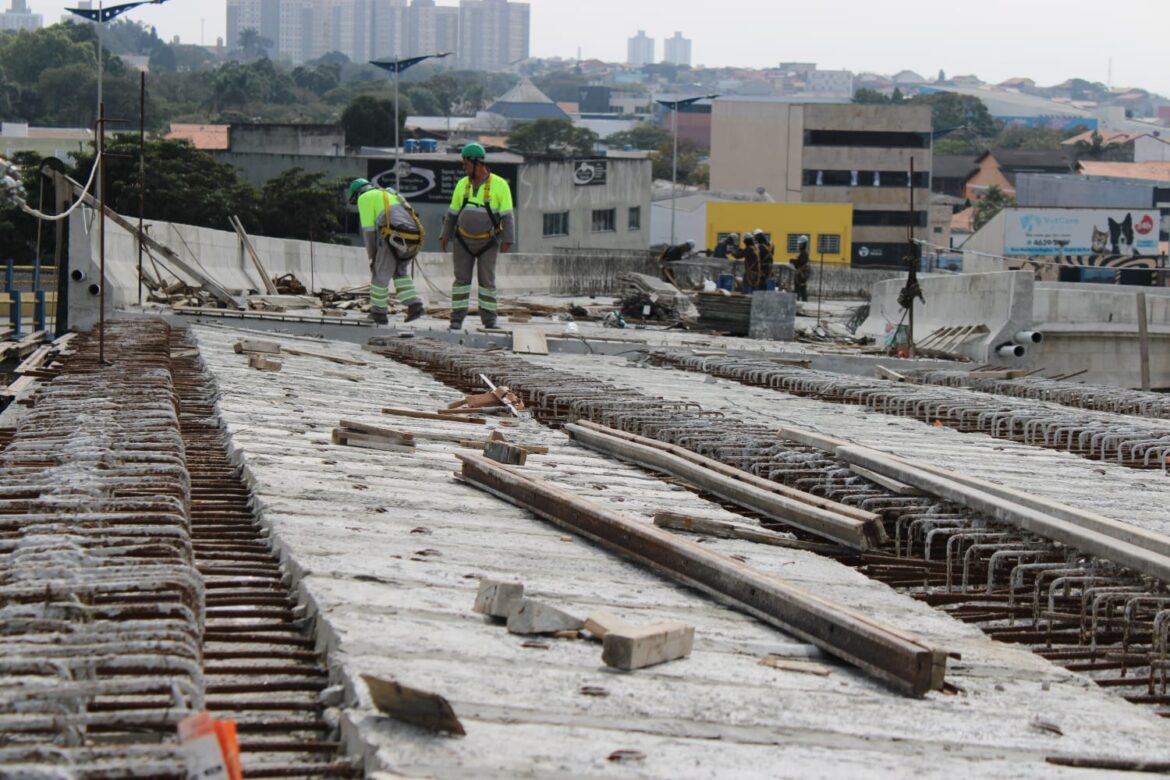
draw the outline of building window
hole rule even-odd
[[[641,216],[640,207],[630,207],[628,215],[628,229],[632,231],[641,229]]]
[[[787,235],[786,250],[788,253],[795,254],[799,252],[798,239],[802,236],[807,236],[807,234],[797,233],[791,233]]]
[[[853,226],[899,227],[906,227],[912,225],[916,227],[928,227],[928,216],[926,211],[915,211],[912,217],[909,212],[900,210],[896,211],[876,210],[855,210],[853,217]]]
[[[616,208],[593,210],[592,215],[592,232],[615,232],[616,228]]]
[[[547,237],[556,236],[567,236],[569,233],[569,212],[543,213],[543,236]]]
[[[840,254],[840,234],[818,234],[817,239],[817,250],[818,254],[828,254],[835,255]]]
[[[925,149],[929,146],[929,132],[877,131],[806,130],[804,137],[805,146],[866,147]]]

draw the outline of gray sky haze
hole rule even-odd
[[[949,76],[972,74],[993,83],[1024,75],[1046,86],[1074,76],[1121,86],[1137,86],[1170,96],[1170,69],[1164,61],[1164,40],[1170,29],[1170,0],[1132,0],[1112,6],[1052,0],[981,0],[977,3],[918,0],[804,0],[721,0],[715,3],[683,3],[678,0],[531,0],[531,54],[541,57],[582,57],[621,62],[626,58],[626,41],[641,29],[656,40],[658,58],[662,58],[662,42],[676,31],[691,39],[694,65],[764,67],[783,61],[813,61],[820,67],[889,73],[908,68],[932,79],[942,68]],[[127,17],[156,26],[165,39],[178,35],[183,42],[212,44],[225,33],[225,0],[169,0],[165,5],[136,8]],[[68,3],[57,0],[30,0],[30,7],[49,23],[58,21]],[[437,0],[440,5],[457,5],[456,0]]]

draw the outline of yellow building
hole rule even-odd
[[[850,265],[852,249],[852,204],[739,202],[709,202],[707,206],[706,245],[713,248],[720,238],[733,231],[741,236],[762,228],[776,247],[776,262],[783,262],[797,254],[796,240],[801,235],[808,235],[810,258],[819,263],[822,255],[826,264]]]

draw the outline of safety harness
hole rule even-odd
[[[404,259],[415,256],[425,237],[425,229],[417,213],[409,203],[402,196],[398,195],[399,202],[406,210],[414,223],[416,230],[412,231],[394,227],[391,218],[391,205],[388,191],[382,190],[385,218],[385,224],[379,228],[379,233],[389,246],[397,258]]]
[[[491,172],[484,166],[487,175],[482,190],[483,206],[492,225],[492,231],[480,234],[466,232],[458,224],[458,219],[462,212],[469,204],[474,188],[472,177],[468,176],[465,180],[463,192],[463,201],[455,217],[455,236],[460,245],[477,261],[481,255],[493,247],[503,233],[502,220],[492,211],[490,196]],[[468,245],[467,240],[479,241],[484,240],[489,240],[478,252],[473,252]]]

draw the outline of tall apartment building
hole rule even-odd
[[[439,6],[432,0],[373,0],[227,0],[227,47],[238,48],[242,30],[251,28],[272,43],[271,54],[299,63],[337,50],[356,62],[450,51],[457,53],[451,64],[466,68],[497,69],[529,56],[529,4],[502,0],[461,0],[459,6]]]
[[[43,26],[43,17],[39,14],[30,13],[26,0],[12,0],[11,7],[0,16],[0,31],[38,30]]]
[[[853,205],[852,262],[855,266],[899,266],[912,230],[914,238],[927,239],[932,120],[929,106],[904,106],[840,104],[803,104],[774,100],[721,99],[714,102],[711,141],[710,185],[712,190],[751,192],[762,185],[778,202],[845,203]]]
[[[670,64],[688,66],[692,65],[692,44],[691,40],[682,36],[681,32],[676,32],[672,37],[664,40],[664,52],[663,61]]]
[[[506,0],[461,0],[459,8],[459,43],[456,53],[456,61],[459,67],[471,69],[497,69],[527,58],[529,54],[529,30],[530,8],[529,3],[513,3]]]
[[[627,59],[629,64],[637,66],[655,63],[655,39],[648,37],[643,30],[638,30],[637,35],[628,39],[628,54]]]

